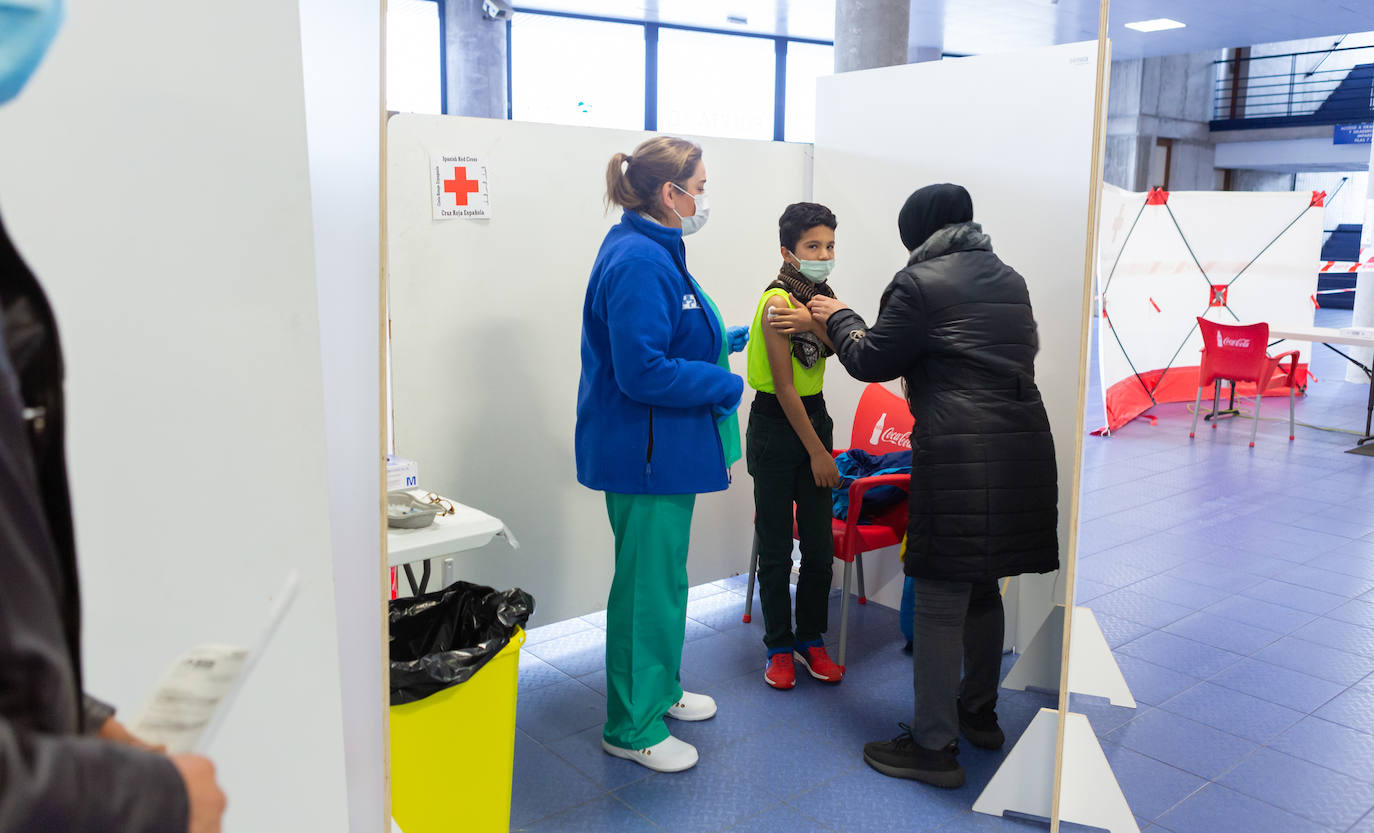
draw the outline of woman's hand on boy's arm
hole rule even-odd
[[[838,311],[845,309],[849,309],[848,305],[833,297],[818,295],[811,300],[808,306],[809,311],[813,318],[824,328],[828,323],[829,318]]]

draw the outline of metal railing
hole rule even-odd
[[[1243,57],[1217,61],[1212,130],[1366,122],[1374,119],[1374,47],[1349,47],[1269,56]]]

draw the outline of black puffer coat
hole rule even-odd
[[[1038,338],[1025,280],[992,252],[990,240],[975,223],[945,227],[931,236],[885,289],[877,322],[870,329],[853,310],[840,310],[829,319],[828,332],[842,364],[855,378],[872,383],[904,378],[915,423],[913,483],[905,573],[916,577],[952,581],[975,581],[1058,569],[1056,461],[1048,418],[1033,377]]]

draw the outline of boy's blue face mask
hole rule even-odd
[[[64,0],[0,0],[0,105],[16,97],[33,74],[55,37],[64,14]]]

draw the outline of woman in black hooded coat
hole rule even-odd
[[[877,322],[870,328],[857,313],[831,298],[817,298],[809,307],[815,319],[825,323],[839,359],[851,376],[871,383],[903,378],[915,423],[913,475],[905,572],[916,580],[914,657],[916,710],[912,727],[892,741],[867,744],[864,759],[879,772],[954,788],[963,784],[965,775],[957,760],[959,733],[981,748],[1000,748],[1005,740],[995,714],[1005,620],[997,579],[1024,573],[1044,573],[1058,569],[1056,461],[1048,417],[1035,382],[1034,363],[1039,339],[1024,278],[994,255],[990,239],[974,221],[971,197],[963,187],[942,183],[913,192],[900,212],[898,226],[911,259],[884,290]]]

